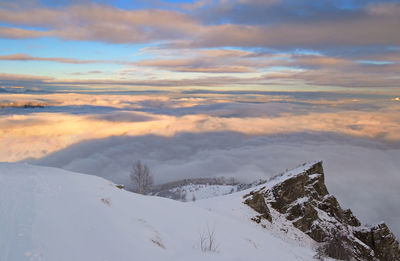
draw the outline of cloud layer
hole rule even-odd
[[[400,199],[398,170],[400,165],[396,159],[400,157],[400,147],[394,147],[375,141],[351,138],[330,134],[298,134],[250,137],[230,132],[221,132],[217,133],[193,134],[182,134],[172,137],[146,136],[132,137],[117,137],[80,143],[35,162],[37,164],[60,167],[70,170],[98,175],[112,180],[117,183],[129,184],[129,171],[133,162],[138,159],[145,161],[150,167],[157,183],[161,183],[185,178],[208,177],[232,177],[247,182],[260,178],[264,179],[305,162],[316,160],[323,160],[326,173],[326,181],[331,193],[335,194],[344,207],[350,207],[364,222],[375,223],[385,219],[396,234],[400,234],[400,210],[397,206]]]
[[[122,135],[133,136],[151,134],[170,137],[183,132],[191,132],[195,133],[235,131],[248,135],[264,135],[306,132],[331,132],[358,137],[366,137],[395,143],[400,140],[399,102],[391,96],[351,95],[341,95],[318,93],[303,94],[291,93],[264,93],[260,92],[248,93],[215,93],[200,92],[198,93],[165,93],[125,95],[85,94],[16,94],[2,95],[0,118],[1,146],[7,149],[0,151],[0,159],[4,161],[13,161],[31,157],[41,157],[81,141]],[[24,108],[24,104],[45,104],[45,108]],[[9,105],[18,104],[17,108]],[[32,145],[27,148],[26,144]]]

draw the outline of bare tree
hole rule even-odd
[[[153,178],[150,174],[150,170],[146,164],[142,164],[140,160],[139,160],[134,163],[130,175],[130,177],[134,185],[137,189],[137,192],[141,194],[147,194],[153,185],[154,181],[153,182]]]

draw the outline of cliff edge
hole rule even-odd
[[[270,207],[282,214],[297,228],[319,243],[320,246],[317,251],[317,255],[326,256],[341,260],[372,260],[391,261],[400,260],[400,252],[399,243],[386,224],[382,223],[372,226],[363,226],[350,209],[343,210],[334,195],[330,195],[326,186],[322,161],[309,164],[305,164],[299,168],[285,173],[272,179],[244,196],[244,202],[260,214],[251,219],[259,223],[263,218],[273,223],[274,221],[270,213]]]

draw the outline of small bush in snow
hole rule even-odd
[[[210,228],[207,224],[207,229],[200,234],[200,248],[202,252],[218,252],[219,246],[220,245],[216,242],[215,231],[215,227]]]

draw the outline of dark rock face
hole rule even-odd
[[[244,203],[248,205],[252,208],[257,212],[261,214],[260,216],[259,216],[255,219],[257,223],[261,223],[261,218],[265,218],[271,222],[272,220],[268,206],[266,204],[264,196],[258,192],[253,192],[250,197],[245,200]]]
[[[331,216],[341,221],[343,220],[343,211],[340,206],[336,198],[332,195],[326,195],[318,205],[318,208],[326,212]]]
[[[389,261],[400,260],[400,252],[399,243],[389,229],[386,224],[382,223],[368,228],[361,228],[355,231],[356,237],[375,251],[375,256],[380,260],[387,260]]]
[[[371,228],[373,242],[373,246],[377,256],[381,260],[400,260],[400,254],[399,243],[389,229],[386,224],[382,223],[375,226]]]
[[[322,162],[318,162],[297,173],[289,173],[277,178],[282,181],[276,182],[268,188],[262,188],[247,195],[245,203],[261,214],[267,213],[269,218],[271,217],[268,207],[269,206],[286,216],[287,219],[291,221],[294,226],[308,235],[313,239],[318,242],[324,243],[327,248],[327,252],[330,257],[339,259],[343,257],[343,252],[333,244],[339,235],[342,249],[350,250],[350,256],[356,260],[374,260],[389,261],[400,260],[400,251],[399,244],[394,236],[385,224],[381,224],[370,228],[362,227],[360,222],[353,214],[351,210],[343,210],[335,197],[329,193],[325,185]],[[261,222],[260,217],[257,221]]]
[[[361,226],[361,222],[355,217],[350,209],[348,209],[343,211],[343,218],[346,224],[351,225],[349,226],[357,227]]]
[[[305,190],[306,182],[307,181],[306,176],[299,176],[292,179],[286,180],[280,184],[275,186],[272,191],[275,198],[275,202],[271,202],[272,207],[279,211],[286,212],[287,208],[289,204],[300,198],[303,198],[306,194]],[[292,189],[286,189],[290,187]]]

